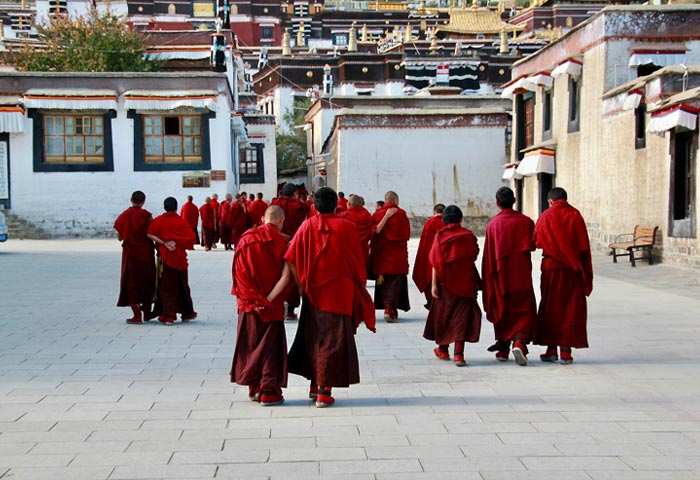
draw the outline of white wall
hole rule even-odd
[[[255,193],[262,192],[265,200],[269,203],[270,199],[277,195],[277,169],[275,131],[275,125],[248,125],[248,134],[251,136],[264,136],[264,177],[265,183],[241,183],[240,187],[238,191],[244,191],[248,193]]]

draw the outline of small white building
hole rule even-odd
[[[274,116],[257,113],[245,113],[243,117],[246,127],[246,133],[248,141],[240,146],[239,155],[239,191],[244,191],[248,193],[263,193],[264,199],[268,201],[277,195],[278,174],[277,169],[276,144],[276,129]]]
[[[147,196],[146,207],[155,214],[161,213],[163,198],[175,196],[181,204],[189,194],[199,204],[212,193],[223,194],[238,191],[238,150],[247,145],[245,126],[241,117],[234,113],[234,98],[226,74],[207,72],[170,73],[3,73],[0,77],[0,205],[54,235],[87,236],[112,235],[114,218],[128,205],[132,190],[143,190]]]

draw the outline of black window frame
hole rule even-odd
[[[646,146],[646,125],[647,127],[646,118],[646,103],[641,102],[634,110],[635,126],[634,125],[635,137],[635,150],[644,149]]]
[[[239,149],[239,166],[238,170],[239,180],[241,184],[260,184],[265,183],[264,164],[264,148],[265,144],[261,142],[254,142]],[[248,150],[252,150],[256,151],[257,174],[252,175],[241,172],[241,167],[243,164],[243,157]]]
[[[553,89],[543,89],[542,94],[542,136],[543,140],[549,140],[552,138],[553,122]]]
[[[568,127],[567,129],[568,133],[578,132],[580,129],[581,103],[582,76],[571,76],[570,74],[568,83],[569,95]]]
[[[33,127],[32,151],[34,172],[114,172],[114,165],[112,125],[111,119],[116,118],[116,110],[110,110],[42,109],[28,109],[27,116],[32,119]],[[61,114],[70,115],[101,115],[103,119],[103,136],[104,162],[100,163],[48,163],[44,161],[45,156],[44,141],[44,115],[51,115],[55,116]]]

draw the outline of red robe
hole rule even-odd
[[[282,230],[282,233],[293,237],[301,225],[307,217],[308,209],[307,205],[299,199],[292,197],[277,197],[272,199],[271,205],[277,205],[281,207],[285,213],[285,218]]]
[[[374,235],[371,244],[371,260],[373,272],[379,274],[407,275],[409,270],[408,255],[408,241],[410,237],[410,225],[405,211],[399,208],[397,213],[389,219],[380,233]],[[397,207],[393,203],[387,202],[382,208],[376,211],[372,217],[375,224],[379,224],[389,208]]]
[[[543,250],[541,286],[541,299],[538,315],[537,329],[534,342],[541,345],[557,345],[565,347],[584,348],[588,346],[586,325],[587,319],[587,307],[586,298],[593,290],[593,273],[589,240],[584,220],[580,213],[565,200],[557,200],[540,215],[534,230],[535,245]]]
[[[438,298],[433,298],[424,333],[424,338],[435,341],[442,346],[454,342],[478,342],[481,323],[481,313],[476,298],[480,285],[480,279],[475,264],[479,251],[477,240],[473,233],[459,224],[449,224],[437,233],[429,255],[429,259],[438,279]]]
[[[167,212],[153,219],[148,229],[149,234],[157,236],[165,242],[172,241],[176,242],[176,247],[174,251],[170,251],[163,245],[157,245],[158,251],[165,265],[176,270],[187,270],[188,266],[186,250],[191,250],[194,248],[195,236],[189,224],[175,212]]]
[[[338,214],[339,217],[347,220],[354,224],[357,228],[366,265],[369,257],[369,245],[374,233],[376,226],[371,214],[363,207],[349,207],[348,209]]]
[[[248,204],[248,210],[251,220],[253,226],[262,225],[262,219],[269,205],[264,201],[260,199],[256,199],[251,203]]]
[[[436,233],[445,226],[441,215],[435,215],[427,220],[422,230],[415,261],[412,276],[414,282],[420,292],[426,292],[430,287],[432,276],[432,269],[429,258],[429,253],[432,247]]]
[[[534,222],[528,217],[512,209],[503,209],[487,225],[481,272],[483,280],[483,303],[488,320],[494,324],[496,340],[503,341],[519,340],[527,345],[536,324],[536,302],[532,282],[531,251],[535,248],[533,240]]]
[[[191,228],[196,229],[198,225],[199,219],[199,211],[196,205],[192,202],[187,201],[181,208],[180,215],[187,221]]]
[[[232,202],[229,208],[227,220],[230,225],[231,231],[231,238],[230,242],[235,246],[240,238],[248,228],[249,218],[247,214],[243,202]]]
[[[338,198],[337,206],[335,212],[339,213],[347,211],[348,207],[348,200],[344,198]]]
[[[132,207],[123,212],[116,220],[114,226],[122,240],[122,255],[120,293],[117,306],[127,306],[143,304],[150,305],[153,299],[155,288],[155,272],[154,249],[153,243],[146,235],[152,216],[150,212],[140,207]]]
[[[199,212],[201,217],[202,223],[202,228],[213,229],[215,226],[215,211],[211,204],[205,203],[199,208]]]

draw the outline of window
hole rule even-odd
[[[273,39],[274,37],[274,31],[273,27],[269,26],[262,26],[261,29],[261,39]]]
[[[525,122],[524,139],[525,143],[524,148],[534,145],[534,95],[531,93],[527,93],[529,94],[524,95],[524,118]]]
[[[534,122],[532,94],[517,94],[515,100],[515,112],[514,116],[515,120],[515,139],[516,156],[518,160],[522,160],[524,155],[523,150],[534,143]],[[528,133],[528,127],[530,130]]]
[[[662,66],[656,65],[652,63],[648,63],[650,64],[639,65],[637,68],[637,77],[641,77],[649,75],[662,68]]]
[[[580,109],[581,81],[580,77],[575,78],[570,76],[569,81],[569,111],[568,132],[570,133],[579,131]]]
[[[201,116],[197,115],[188,116],[182,115],[176,116],[144,115],[143,120],[144,154],[144,163],[202,163],[202,145]]]
[[[240,150],[240,160],[239,165],[240,183],[264,183],[264,173],[263,152],[264,144],[260,143],[254,143]]]
[[[27,115],[33,120],[33,155],[34,171],[50,172],[55,171],[113,171],[111,120],[116,115],[113,111],[100,113],[92,111],[81,112],[53,110],[42,111],[31,109]]]
[[[58,115],[43,115],[44,129],[44,163],[50,163],[67,164],[104,163],[104,118],[99,115],[79,115],[62,114]]]
[[[336,46],[347,46],[348,42],[348,34],[338,33],[333,35],[333,45]]]
[[[551,90],[543,90],[543,139],[547,140],[552,138],[552,121],[553,105],[552,107],[553,99],[553,94]]]
[[[134,171],[191,170],[210,169],[209,126],[208,118],[214,117],[214,113],[204,114],[191,113],[181,114],[140,114],[130,111],[127,116],[134,119]]]
[[[548,208],[548,204],[547,197],[549,192],[553,187],[553,175],[546,173],[538,173],[539,195],[539,201],[540,213],[544,212]]]
[[[644,103],[640,103],[640,105],[634,110],[635,120],[635,149],[641,149],[645,148],[646,144],[646,106]]]
[[[671,137],[673,158],[672,158],[670,204],[670,235],[676,237],[695,237],[695,190],[696,186],[694,153],[697,149],[697,137],[695,132],[673,132]]]

